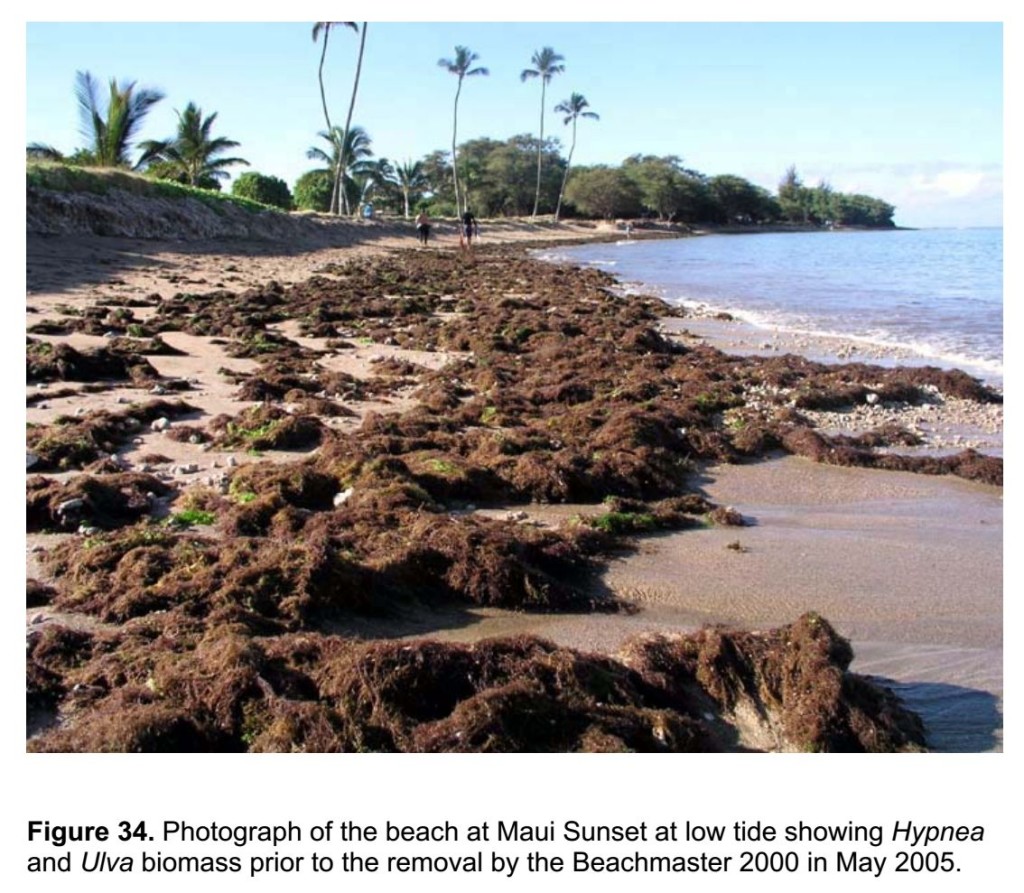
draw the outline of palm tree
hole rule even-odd
[[[382,157],[371,161],[366,161],[362,163],[359,173],[360,182],[358,191],[360,204],[363,204],[370,200],[378,189],[382,191],[382,200],[386,201],[388,197],[389,187],[393,195],[395,168],[387,158]]]
[[[422,161],[409,160],[393,167],[393,180],[402,191],[404,206],[404,215],[406,219],[410,219],[410,196],[424,188],[428,182]]]
[[[312,31],[312,40],[316,43],[322,34],[323,41],[318,73],[321,101],[326,124],[326,130],[331,132],[332,126],[327,105],[323,76],[323,72],[330,30],[335,26],[343,26],[358,31],[358,27],[355,22],[315,22]]]
[[[540,127],[540,136],[537,152],[537,172],[535,202],[532,217],[536,218],[538,210],[540,193],[542,156],[544,141],[544,113],[546,98],[546,86],[555,74],[562,73],[566,67],[560,63],[565,59],[549,47],[545,47],[540,51],[535,52],[532,57],[531,62],[534,67],[522,70],[520,77],[522,82],[539,77],[542,83]]]
[[[355,22],[315,22],[312,31],[312,39],[316,43],[322,34],[323,41],[318,72],[318,76],[322,106],[326,125],[326,132],[331,133],[333,129],[327,105],[323,76],[323,72],[330,32],[334,26],[342,26],[358,32],[358,27]],[[338,212],[337,200],[340,189],[339,178],[341,165],[333,170],[334,182],[330,210],[333,214]]]
[[[137,89],[134,81],[120,86],[115,78],[109,81],[109,94],[105,111],[101,111],[97,83],[90,73],[78,71],[76,75],[75,92],[81,115],[81,134],[90,145],[88,151],[95,160],[95,165],[103,167],[134,167],[128,158],[133,138],[140,128],[146,115],[153,105],[164,98],[164,94],[154,89]]]
[[[175,137],[162,141],[146,141],[139,144],[143,152],[139,165],[162,161],[185,182],[193,186],[198,186],[205,182],[220,180],[228,176],[224,168],[238,164],[249,165],[246,159],[234,157],[217,157],[226,151],[238,147],[240,143],[223,137],[211,138],[210,132],[217,117],[216,112],[204,118],[201,109],[190,101],[183,112],[176,111],[178,118],[178,129]]]
[[[457,126],[458,104],[464,78],[474,76],[489,76],[489,70],[484,67],[471,67],[480,57],[465,46],[455,46],[455,59],[442,59],[437,62],[439,66],[446,69],[449,73],[457,76],[458,82],[454,103],[452,147],[452,164],[455,195],[456,215],[460,215],[463,209],[460,205],[460,196],[457,169],[456,144],[457,140]]]
[[[364,53],[368,23],[363,21],[361,30],[360,44],[354,81],[344,129],[346,137],[342,142],[342,153],[338,161],[338,166],[335,172],[335,192],[332,209],[335,214],[339,212],[338,200],[340,191],[342,205],[341,210],[347,213],[348,209],[347,195],[344,190],[340,188],[346,165],[345,149],[348,143],[347,135],[350,127],[357,95]]]
[[[564,124],[572,123],[572,141],[560,190],[554,217],[556,223],[558,222],[568,176],[576,143],[576,137],[577,121],[580,117],[599,120],[599,115],[591,111],[587,111],[589,104],[585,97],[581,94],[573,92],[568,100],[564,100],[554,107],[554,112],[565,114]]]
[[[335,197],[339,191],[344,203],[344,208],[348,207],[348,193],[347,184],[354,183],[354,178],[364,173],[368,165],[367,159],[373,155],[371,138],[364,128],[354,125],[346,132],[336,125],[330,132],[322,131],[317,134],[330,144],[329,152],[315,145],[306,151],[307,158],[322,162],[324,166],[323,170],[338,178],[339,185]]]

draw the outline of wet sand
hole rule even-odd
[[[637,606],[637,612],[611,615],[532,615],[477,609],[449,617],[428,612],[417,618],[414,633],[460,642],[526,631],[581,649],[615,653],[635,633],[675,631],[717,623],[740,629],[776,626],[808,610],[822,614],[855,645],[855,671],[892,679],[901,695],[925,717],[933,749],[982,751],[1002,748],[1002,501],[1000,489],[952,479],[902,473],[823,466],[789,456],[747,465],[709,467],[701,485],[711,500],[737,508],[752,525],[744,528],[710,528],[642,537],[635,553],[611,562],[602,578],[605,587]],[[559,506],[527,511],[547,523],[569,518],[581,507]],[[397,634],[400,628],[383,626],[375,634]]]

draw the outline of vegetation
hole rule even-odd
[[[290,211],[293,203],[291,194],[284,181],[276,177],[255,172],[246,172],[239,176],[232,184],[232,195],[250,199],[257,202]]]
[[[537,170],[535,198],[532,217],[536,217],[538,212],[541,188],[542,152],[544,141],[544,116],[546,100],[546,89],[547,85],[555,74],[564,72],[565,67],[562,63],[565,58],[557,53],[550,46],[534,53],[531,59],[532,68],[523,69],[520,76],[522,82],[539,77],[542,86],[540,123],[539,138],[537,150]]]
[[[105,107],[101,107],[98,83],[90,73],[79,71],[76,75],[75,93],[81,118],[81,135],[88,145],[78,150],[68,159],[52,146],[36,143],[28,145],[28,156],[38,159],[55,160],[68,160],[76,164],[87,166],[134,168],[138,165],[130,160],[130,152],[133,147],[133,141],[151,107],[164,98],[164,94],[158,90],[138,87],[134,81],[123,84],[112,78],[109,83],[109,90]]]
[[[580,117],[599,120],[599,115],[591,111],[587,111],[589,104],[585,97],[581,94],[573,92],[568,100],[564,100],[555,107],[555,111],[565,115],[563,124],[572,124],[572,139],[569,154],[565,164],[565,169],[555,211],[555,221],[558,222],[559,218],[567,180],[576,144],[577,130],[577,122]]]
[[[333,173],[329,170],[311,170],[300,176],[296,182],[293,191],[294,207],[299,210],[308,210],[322,212],[329,212],[331,203],[333,188]]]
[[[326,126],[326,133],[332,133],[334,129],[329,114],[323,75],[324,66],[330,32],[334,26],[343,26],[358,31],[357,25],[353,22],[316,22],[312,30],[312,38],[315,44],[322,36],[322,47],[318,71],[318,78],[322,105]],[[339,189],[338,179],[341,173],[341,164],[336,165],[333,183],[333,188],[328,210],[337,213],[337,208],[335,202]]]
[[[473,67],[473,63],[479,59],[478,55],[464,46],[456,46],[454,59],[440,59],[437,64],[458,78],[453,110],[452,156],[452,175],[455,197],[455,210],[457,217],[468,205],[461,205],[458,179],[456,143],[457,139],[458,104],[463,82],[466,77],[481,76],[489,76],[489,70],[484,67]]]
[[[459,104],[464,78],[489,75],[476,53],[459,44],[452,59],[440,59],[437,64],[458,79],[453,103],[452,146],[397,165],[373,155],[369,135],[352,121],[365,47],[367,25],[350,22],[316,22],[311,35],[320,48],[318,83],[326,128],[318,134],[328,145],[311,147],[306,154],[323,165],[302,175],[295,184],[295,207],[346,214],[371,198],[379,211],[411,217],[414,206],[437,216],[460,216],[471,204],[477,216],[521,216],[553,211],[556,223],[563,215],[606,219],[641,218],[681,224],[892,227],[895,207],[871,195],[839,193],[823,180],[813,187],[805,186],[794,165],[785,172],[775,193],[733,174],[710,176],[686,166],[679,155],[633,154],[619,164],[572,167],[579,118],[599,119],[583,94],[575,92],[553,108],[572,129],[567,157],[562,155],[560,141],[545,137],[546,85],[565,69],[563,57],[548,46],[533,53],[530,67],[520,72],[520,81],[541,80],[540,134],[521,133],[502,140],[484,136],[458,144]],[[67,156],[52,146],[34,142],[27,147],[28,161],[60,161],[78,167],[143,168],[150,177],[218,191],[229,167],[249,162],[226,154],[239,143],[210,133],[218,114],[205,115],[193,101],[178,113],[178,133],[170,139],[133,142],[149,109],[164,97],[160,91],[112,80],[104,103],[93,75],[78,71],[75,90],[86,144]],[[359,56],[344,126],[332,124],[324,79],[328,39],[336,25],[360,34]],[[232,196],[283,209],[294,206],[287,186],[274,176],[244,173],[232,187]],[[59,176],[72,188],[82,188],[82,176],[67,171]],[[143,150],[137,160],[131,157],[135,148]],[[91,184],[103,192],[105,183]]]
[[[218,181],[229,177],[225,168],[240,164],[249,165],[245,159],[236,157],[218,157],[228,150],[239,146],[238,142],[222,137],[211,137],[211,130],[217,116],[216,112],[204,118],[201,109],[190,101],[183,112],[176,112],[178,119],[178,130],[176,136],[162,141],[145,141],[139,144],[143,152],[139,165],[162,164],[164,173],[157,175],[164,179],[172,179],[194,186],[219,188]]]
[[[193,198],[216,210],[228,204],[254,211],[266,211],[270,206],[244,196],[223,194],[204,188],[198,188],[164,179],[152,179],[149,171],[144,175],[131,173],[127,171],[81,167],[59,162],[29,161],[26,170],[26,183],[28,187],[47,189],[60,192],[88,192],[102,195],[117,190],[135,195],[171,199]]]

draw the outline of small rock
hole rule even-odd
[[[119,404],[127,404],[131,402],[130,399],[124,396],[119,396],[116,401]]]
[[[171,425],[170,420],[165,417],[161,417],[151,422],[151,430],[158,432],[164,431],[170,428]]]
[[[71,498],[58,504],[57,509],[57,514],[62,515],[79,509],[84,506],[84,499],[80,498]]]
[[[80,525],[78,529],[78,534],[85,536],[92,536],[96,535],[101,531],[97,527],[85,525]]]
[[[167,392],[166,388],[159,384],[157,384],[150,389],[149,393],[155,395],[165,395]]]
[[[34,625],[38,625],[45,622],[46,618],[45,614],[41,613],[35,613],[30,619],[30,624]]]
[[[528,520],[529,516],[527,512],[521,510],[517,511],[511,511],[506,514],[506,520],[516,522]]]
[[[354,488],[351,487],[334,495],[333,504],[335,508],[339,507],[345,503],[354,493]]]
[[[227,466],[232,467],[236,467],[238,464],[238,459],[234,456],[228,456],[226,460]]]
[[[873,392],[869,392],[866,396],[865,399],[868,404],[874,406],[879,402],[880,398],[878,394]]]

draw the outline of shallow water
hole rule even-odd
[[[1002,277],[1002,229],[932,230],[918,230],[711,235],[695,238],[625,242],[550,249],[540,256],[594,265],[673,303],[709,306],[771,330],[849,337],[866,343],[904,350],[938,365],[958,367],[998,384],[1003,373]]]

